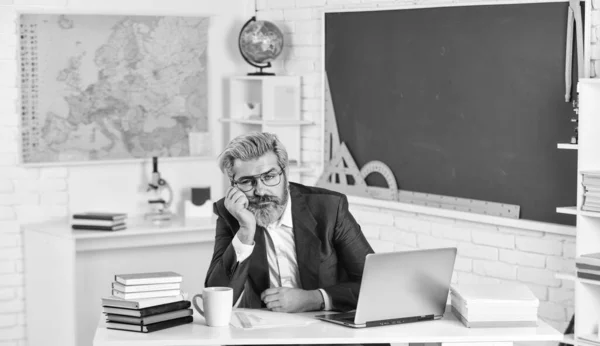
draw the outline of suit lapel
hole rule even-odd
[[[318,279],[320,260],[319,256],[321,243],[316,231],[317,223],[309,209],[303,196],[293,184],[290,184],[290,193],[292,206],[293,231],[294,235],[301,289],[310,290],[319,288],[319,279]]]

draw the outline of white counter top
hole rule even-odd
[[[133,218],[126,221],[127,229],[118,231],[104,231],[72,230],[68,219],[62,219],[46,222],[27,224],[23,225],[23,232],[38,232],[76,242],[76,252],[136,247],[157,246],[168,244],[183,244],[199,242],[214,242],[215,220],[210,218],[196,219],[176,219],[158,224],[138,218]]]

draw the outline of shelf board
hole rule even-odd
[[[577,207],[573,206],[568,206],[570,207],[557,207],[556,210],[557,213],[573,215],[577,215]]]
[[[555,276],[556,279],[564,280],[569,281],[574,281],[576,280],[576,276],[574,274],[562,273],[556,273]]]
[[[314,122],[306,120],[274,120],[240,119],[226,118],[222,118],[218,120],[222,121],[220,122],[241,124],[258,125],[283,126],[313,125]]]
[[[592,217],[596,217],[600,218],[600,212],[585,211],[579,210],[574,206],[569,206],[571,207],[557,207],[556,210],[557,213],[574,215],[578,215]]]
[[[578,144],[564,143],[558,143],[557,146],[558,149],[566,149],[577,150],[578,148]]]

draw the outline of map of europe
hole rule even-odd
[[[73,15],[23,14],[20,21],[21,57],[21,114],[23,163],[54,163],[80,161],[133,159],[138,158],[191,156],[190,138],[203,143],[193,154],[200,155],[209,153],[207,102],[207,52],[209,19],[200,17]]]

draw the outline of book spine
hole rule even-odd
[[[108,226],[88,225],[74,225],[76,224],[72,225],[72,229],[79,230],[97,230],[112,231],[124,229],[127,227],[123,224],[124,225],[114,226]]]
[[[149,285],[124,285],[117,282],[113,282],[112,287],[113,289],[123,293],[146,292],[158,291],[167,290],[174,290],[181,289],[180,283],[155,284]]]
[[[124,216],[119,216],[99,215],[95,215],[77,214],[73,214],[72,217],[74,219],[96,220],[100,220],[117,221],[124,220],[127,218]]]
[[[159,284],[178,283],[182,283],[182,277],[172,277],[150,278],[126,279],[119,277],[115,281],[127,286],[134,285],[146,285]]]
[[[126,293],[118,292],[120,291],[113,290],[112,294],[117,297],[127,300],[134,299],[154,298],[165,297],[170,297],[179,295],[182,292],[179,290],[172,290],[156,291],[146,292]]]
[[[160,305],[152,307],[145,308],[140,310],[140,317],[146,317],[159,314],[183,309],[187,309],[191,307],[191,302],[187,300],[183,300],[185,301],[181,301],[173,303]]]

